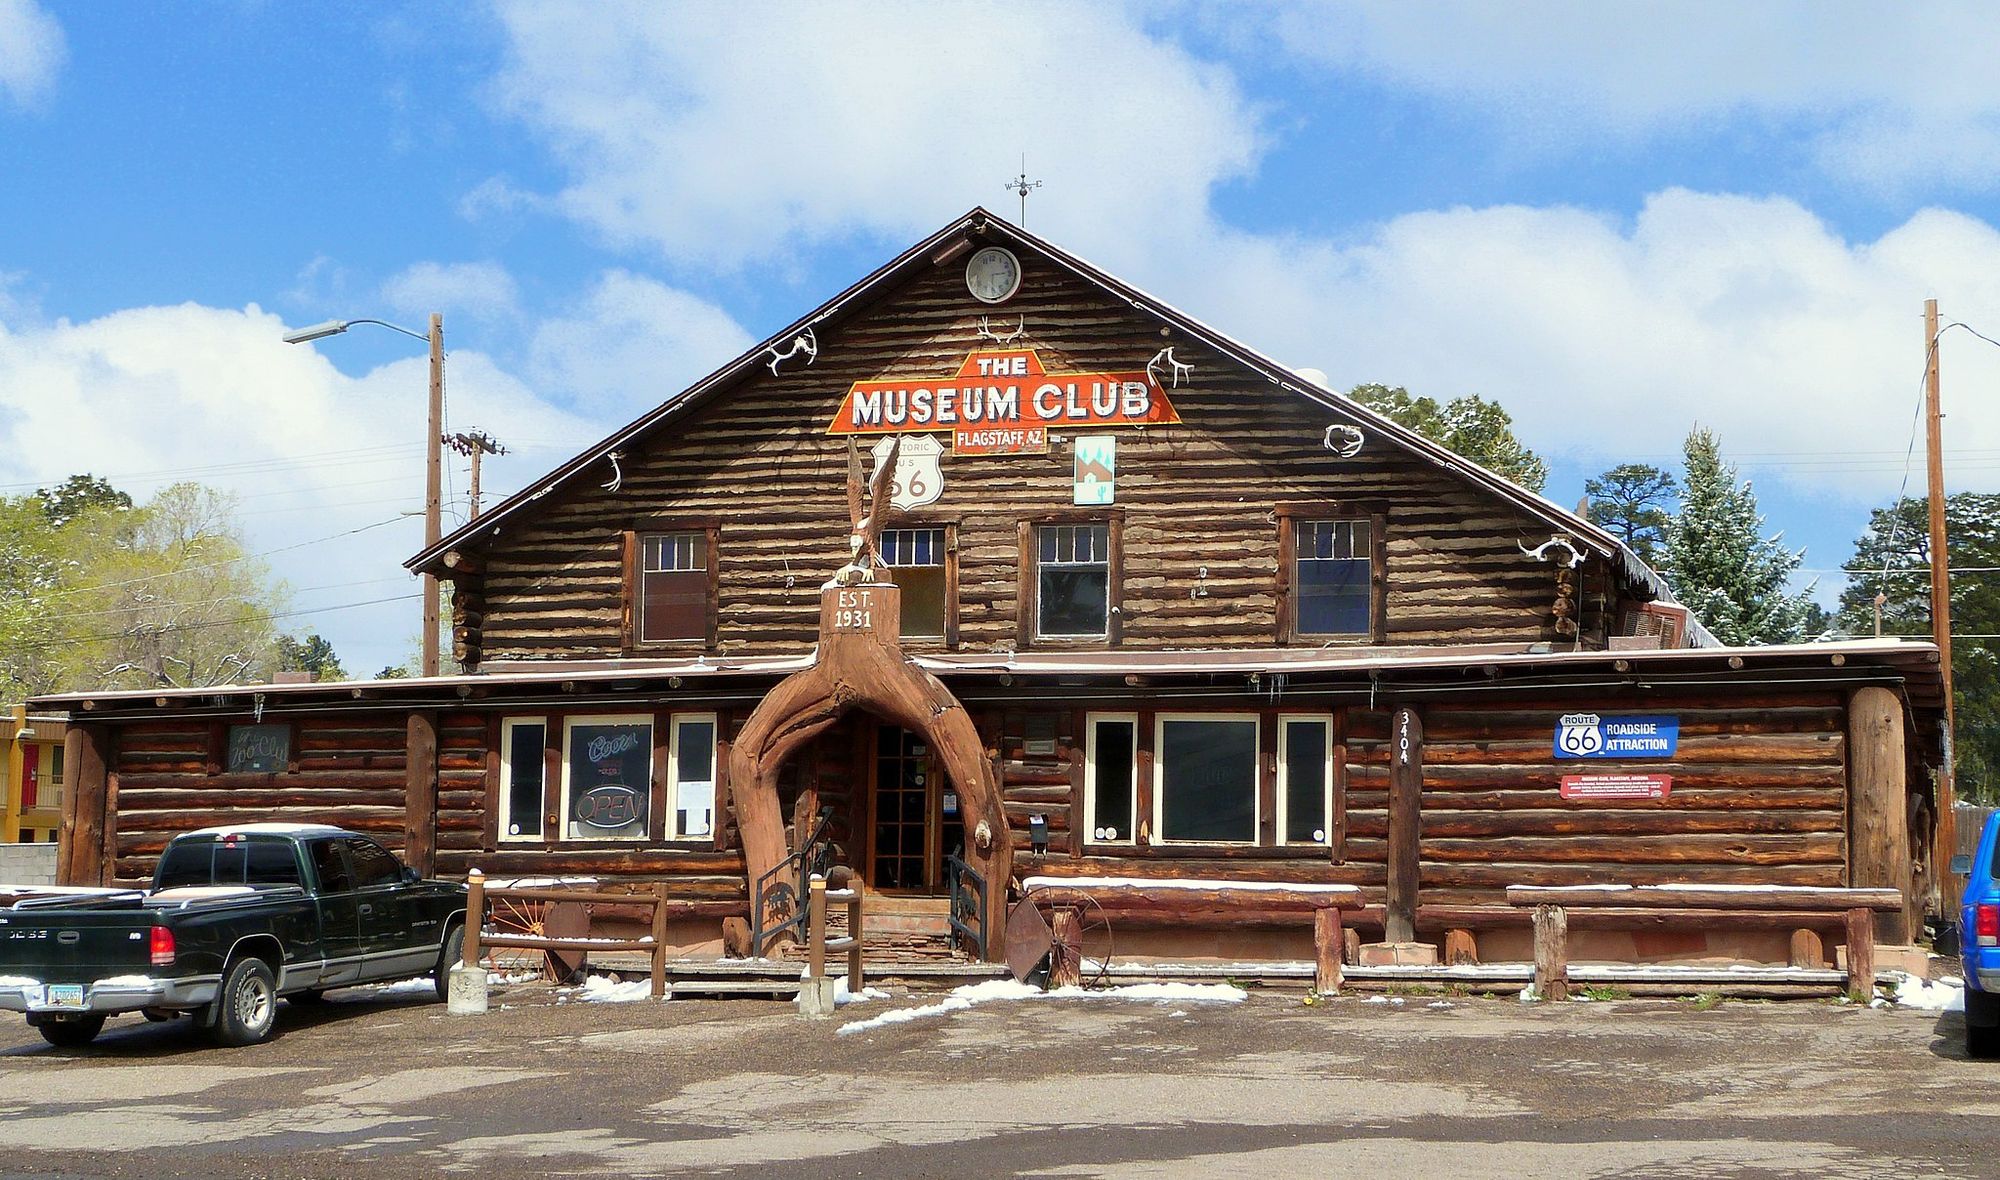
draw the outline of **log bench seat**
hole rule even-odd
[[[1567,999],[1572,976],[1568,960],[1567,933],[1570,927],[1623,930],[1657,928],[1687,929],[1732,928],[1792,929],[1794,966],[1819,966],[1822,960],[1818,932],[1831,929],[1843,934],[1848,948],[1847,979],[1849,992],[1864,998],[1873,994],[1876,914],[1903,910],[1902,892],[1892,888],[1847,888],[1774,885],[1613,885],[1507,887],[1507,905],[1532,922],[1535,960],[1534,986],[1538,995],[1551,1000]]]

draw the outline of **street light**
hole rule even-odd
[[[379,319],[331,320],[287,333],[282,338],[289,344],[302,344],[343,333],[356,324],[374,324],[428,343],[430,355],[425,522],[425,549],[435,546],[441,535],[441,452],[444,379],[442,317],[434,312],[430,317],[428,335]],[[422,576],[423,599],[422,675],[429,677],[439,675],[439,645],[440,593],[436,576],[426,571]]]

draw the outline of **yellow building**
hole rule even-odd
[[[0,843],[55,842],[59,830],[65,773],[63,745],[67,719],[53,715],[29,715],[25,706],[15,706],[0,727],[0,744],[4,745],[6,780],[4,811],[0,811]]]

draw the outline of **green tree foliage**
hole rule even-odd
[[[308,672],[319,681],[326,682],[347,680],[347,674],[330,642],[315,632],[302,639],[290,636],[279,636],[275,644],[279,670],[289,672]]]
[[[195,687],[265,679],[276,665],[271,615],[283,605],[283,587],[269,583],[265,569],[246,555],[230,498],[195,484],[174,484],[141,507],[99,478],[78,476],[27,497],[0,497],[0,670],[11,696],[89,688]]]
[[[1683,448],[1686,462],[1680,510],[1666,530],[1662,569],[1680,600],[1726,645],[1751,645],[1800,641],[1804,637],[1811,592],[1790,593],[1787,583],[1802,561],[1803,551],[1791,552],[1782,546],[1782,534],[1763,536],[1764,521],[1749,482],[1739,480],[1735,469],[1721,461],[1714,433],[1698,426],[1688,437]]]
[[[1618,465],[1585,482],[1589,520],[1619,537],[1647,564],[1659,563],[1679,484],[1671,473],[1651,465],[1630,463]]]
[[[1847,566],[1853,573],[1838,602],[1838,623],[1845,633],[1860,636],[1874,635],[1874,597],[1883,593],[1883,634],[1928,637],[1934,633],[1929,578],[1928,502],[1906,497],[1893,506],[1874,510]],[[2000,800],[2000,640],[1953,639],[1955,753],[1960,797],[1989,804]],[[1951,581],[1951,612],[1954,635],[2000,635],[2000,574],[1981,572],[2000,567],[2000,494],[1960,493],[1946,497],[1947,565],[1958,571]]]
[[[60,484],[41,489],[35,494],[50,524],[59,528],[95,510],[121,512],[134,509],[134,502],[129,495],[117,489],[104,479],[85,473],[71,476]]]
[[[412,673],[408,668],[401,665],[387,665],[373,677],[377,680],[402,679],[411,677]]]
[[[1514,434],[1512,417],[1500,406],[1477,395],[1462,396],[1443,403],[1429,397],[1414,396],[1403,388],[1364,383],[1351,390],[1348,397],[1536,493],[1546,484],[1548,469],[1546,461],[1524,446]]]

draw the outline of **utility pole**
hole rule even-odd
[[[433,548],[441,538],[441,485],[444,378],[443,366],[444,356],[441,314],[432,313],[429,326],[430,371],[427,446],[427,476],[425,514],[425,548]],[[423,576],[423,599],[422,676],[433,677],[439,674],[440,587],[436,575],[426,572]]]
[[[1934,638],[1940,654],[1945,710],[1945,761],[1937,782],[1934,860],[1941,857],[1947,862],[1956,851],[1955,820],[1955,710],[1952,655],[1947,536],[1941,435],[1942,421],[1940,388],[1937,301],[1931,298],[1925,302],[1927,456],[1931,593]],[[1948,870],[1941,875],[1941,908],[1947,917],[1956,916],[1959,890]]]
[[[480,513],[481,487],[481,457],[486,454],[498,455],[507,453],[505,448],[483,431],[454,433],[443,440],[454,451],[470,458],[469,506],[469,519],[476,520]]]

